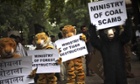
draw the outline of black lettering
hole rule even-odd
[[[111,10],[110,13],[110,15],[114,15],[114,10]]]
[[[80,44],[77,44],[69,46],[70,49],[73,48],[80,46]]]
[[[114,7],[114,2],[109,4],[112,6],[110,7]]]
[[[115,17],[116,18],[111,18],[112,20],[112,22],[117,22],[117,18]]]
[[[104,5],[99,5],[99,9],[101,10],[104,9]]]
[[[40,62],[46,62],[55,61],[55,58],[50,58],[52,59],[40,59]]]
[[[115,10],[115,14],[119,14],[119,11],[117,10]]]
[[[108,2],[106,5],[106,8],[110,8],[110,4]]]
[[[91,11],[94,11],[106,9],[115,7],[119,7],[123,5],[123,1],[117,1],[119,2],[114,2],[103,4],[98,5],[91,7],[90,8]]]
[[[120,16],[116,17],[114,17],[106,19],[100,20],[98,21],[98,25],[107,24],[120,21],[122,20]]]
[[[96,6],[92,7],[90,7],[91,11],[96,11]]]
[[[118,14],[124,13],[120,10],[122,9],[119,9],[119,13]]]
[[[94,15],[94,18],[98,18],[99,16],[96,12]]]
[[[48,57],[52,57],[54,55],[52,54],[48,54]]]
[[[112,15],[119,14],[123,13],[121,9],[118,9],[114,10],[106,11],[105,14],[107,16]]]
[[[102,23],[105,24],[106,24],[106,19],[103,19]]]
[[[109,11],[106,11],[105,14],[107,16],[109,16]]]
[[[100,19],[98,22],[98,25],[102,25],[102,21]]]
[[[117,17],[118,21],[121,21],[122,20],[120,16]]]
[[[62,56],[76,52],[80,50],[86,49],[85,48],[85,46],[72,50],[62,53],[60,53],[60,56]]]
[[[115,2],[115,5],[116,7],[119,6],[119,2]]]
[[[78,39],[65,43],[63,43],[62,46],[66,46],[70,44],[72,44],[79,41],[79,39]]]
[[[121,1],[119,2],[121,6],[123,5],[123,1]]]
[[[107,23],[111,23],[112,22],[110,18],[109,18]]]

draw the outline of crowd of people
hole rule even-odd
[[[112,27],[105,30],[96,31],[96,26],[90,24],[89,29],[86,25],[82,25],[80,28],[80,32],[78,33],[83,33],[86,37],[87,41],[86,42],[88,53],[85,57],[83,61],[85,61],[85,70],[86,76],[88,76],[95,73],[94,70],[89,69],[89,64],[92,60],[91,58],[93,55],[94,48],[97,48],[100,52],[102,56],[103,60],[104,72],[104,84],[127,84],[126,78],[133,78],[135,77],[133,73],[131,71],[131,56],[133,55],[137,55],[140,60],[139,54],[140,54],[140,28],[139,24],[136,30],[134,31],[136,32],[131,32],[132,28],[129,28],[129,27],[131,23],[126,21],[126,23],[124,26],[118,27],[119,26],[115,27],[112,30]],[[27,51],[28,50],[24,48],[26,47],[22,45],[21,40],[21,35],[16,31],[11,31],[8,33],[8,37],[12,38],[16,41],[17,45],[16,53],[20,54],[22,56],[28,56]],[[57,36],[53,35],[49,35],[49,36],[51,40],[51,44],[56,48],[55,40],[56,42],[57,38],[60,39],[64,38],[63,37],[62,32],[63,27],[60,27],[60,30]],[[62,62],[61,67],[61,72],[56,74],[56,75],[59,80],[59,81],[63,81],[67,78],[66,76],[66,72],[64,64]],[[113,37],[109,37],[108,33],[112,33],[110,34],[114,36]],[[135,33],[135,35],[131,37],[131,33]],[[136,38],[134,42],[132,43],[134,37]],[[118,31],[119,27],[121,29],[122,27],[122,32],[119,29]],[[114,53],[118,53],[116,54],[114,56]],[[121,39],[120,35],[121,36],[123,37]],[[112,38],[114,37],[115,39]],[[119,33],[121,32],[121,34]],[[120,44],[121,43],[123,44]],[[116,82],[118,83],[115,83]]]

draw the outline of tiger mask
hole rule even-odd
[[[16,45],[17,46],[15,41],[11,38],[5,37],[6,38],[1,38],[0,41],[0,59],[14,58],[17,58],[21,56],[15,53],[16,49]]]
[[[49,36],[47,36],[45,32],[41,32],[41,33],[36,34],[34,39],[34,43],[35,43],[37,49],[41,49],[45,48],[49,46],[51,41]]]

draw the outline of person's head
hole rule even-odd
[[[77,32],[75,28],[75,26],[71,25],[65,25],[62,31],[62,34],[64,38],[66,38],[76,35],[76,31]]]
[[[58,38],[61,39],[63,38],[63,36],[61,32],[58,33]]]
[[[62,25],[59,29],[61,32],[64,27],[65,26],[63,26]]]
[[[118,38],[120,30],[119,26],[114,26],[116,27],[113,27],[105,29],[99,30],[99,34],[101,38],[102,39],[106,40],[110,40]]]
[[[86,33],[87,31],[87,27],[84,25],[80,27],[82,33]]]
[[[21,38],[18,36],[16,36],[12,34],[12,35],[9,36],[9,37],[14,39],[16,42],[17,43],[21,42]]]
[[[56,41],[56,39],[54,35],[49,36],[51,37],[51,41],[54,42]]]
[[[58,38],[61,39],[63,38],[62,31],[62,30],[64,27],[65,26],[62,26],[59,28],[60,32],[58,34]]]
[[[50,36],[49,31],[47,31],[45,32],[47,36]]]
[[[45,34],[47,33],[44,32],[40,32],[42,33],[37,33],[34,38],[34,42],[36,46],[36,48],[41,49],[49,45],[50,41],[51,41],[49,36]]]
[[[21,36],[19,32],[17,31],[11,31],[8,33],[8,37],[13,38],[16,42],[17,43],[21,42]]]

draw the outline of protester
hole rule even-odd
[[[89,76],[91,72],[93,75],[93,71],[88,69],[90,68],[88,66],[90,62],[91,57],[90,56],[92,55],[90,55],[93,51],[93,49],[90,43],[90,38],[89,37],[90,35],[86,26],[84,25],[80,27],[81,33],[82,33],[86,36],[87,42],[86,40],[86,45],[88,52],[88,53],[89,54],[85,55],[86,63],[86,75]]]
[[[60,64],[61,70],[61,72],[60,73],[56,73],[56,75],[58,79],[58,80],[63,81],[64,79],[64,75],[65,77],[64,72],[64,67],[63,63]],[[52,46],[53,45],[55,49],[57,49],[56,46],[55,42],[56,40],[55,36],[54,35],[50,35],[51,41]]]
[[[63,26],[58,29],[60,30],[58,34],[58,38],[61,39],[63,38],[62,32]]]
[[[127,80],[125,68],[125,63],[124,48],[124,44],[128,43],[131,39],[131,24],[129,19],[129,17],[126,21],[124,28],[124,30],[120,35],[120,29],[119,31],[120,26],[111,27],[106,29],[99,30],[98,32],[100,37],[98,37],[96,29],[96,26],[95,26],[91,24],[89,28],[90,36],[92,46],[93,46],[101,51],[102,56],[103,60],[104,74],[104,84],[127,84]]]
[[[132,41],[134,39],[131,39],[129,42],[124,45],[124,52],[125,60],[126,74],[127,78],[134,78],[134,75],[131,71],[131,63],[132,49],[132,44],[133,46]],[[124,29],[121,25],[120,30],[120,35],[124,30]],[[132,38],[133,38],[133,32],[132,34]]]
[[[24,47],[21,43],[21,36],[19,32],[17,31],[11,31],[7,33],[9,34],[7,35],[11,38],[12,38],[16,41],[17,45],[16,49],[16,53],[22,56],[28,56],[27,53],[26,49]]]
[[[139,60],[140,60],[140,23],[137,27],[136,34],[135,32],[136,36],[136,53]]]
[[[61,71],[59,75],[60,80],[61,81],[65,80],[66,78],[65,79],[66,75],[65,76],[66,72],[65,68],[64,63],[61,63],[60,68],[61,66]],[[60,30],[58,34],[58,39],[62,39],[63,37],[62,32],[63,26],[58,29]],[[56,74],[57,75],[58,77],[58,74]]]
[[[126,72],[127,78],[134,78],[134,75],[131,71],[131,58],[132,54],[131,47],[131,45],[132,47],[131,42],[129,42],[124,45],[125,59]]]
[[[85,78],[86,80],[85,74],[83,62],[83,56],[77,57],[75,53],[75,57],[77,58],[70,59],[64,62],[65,64],[66,72],[66,76],[67,80],[66,78],[66,84],[85,84]],[[62,30],[62,34],[64,39],[66,39],[76,35],[76,30],[75,26],[71,25],[65,25],[63,29]],[[86,36],[82,34],[82,35],[79,36],[79,40],[80,38],[83,42],[86,41]]]
[[[51,44],[55,47],[53,48],[56,48],[56,44],[55,43],[56,39],[54,35],[50,35],[51,40]]]

